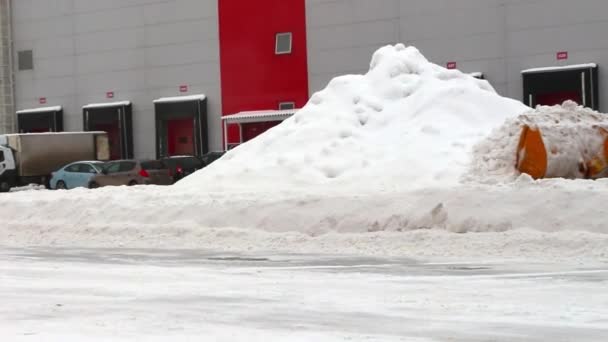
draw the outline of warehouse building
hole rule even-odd
[[[201,154],[233,147],[258,135],[291,115],[305,104],[312,93],[323,88],[334,75],[366,72],[372,54],[379,46],[400,42],[417,47],[433,62],[487,79],[499,93],[532,105],[557,103],[569,98],[600,111],[607,90],[603,86],[607,80],[602,67],[608,64],[608,20],[604,18],[608,3],[601,0],[539,0],[531,1],[509,0],[256,0],[0,0],[0,33],[2,96],[0,104],[0,130],[21,132],[103,130],[109,132],[113,158],[148,157],[181,154]]]

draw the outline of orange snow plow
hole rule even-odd
[[[533,115],[523,115],[520,119],[522,126],[516,157],[516,168],[522,173],[528,174],[535,179],[550,178],[563,178],[576,179],[580,178],[593,179],[608,177],[608,117],[598,113],[544,113]]]
[[[525,173],[536,179],[546,178],[547,170],[548,159],[546,150],[540,130],[531,128],[527,125],[525,125],[522,130],[517,151],[517,168],[521,173]]]

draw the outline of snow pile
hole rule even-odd
[[[469,180],[489,182],[499,182],[518,176],[513,172],[517,161],[517,150],[523,127],[527,126],[542,132],[542,137],[547,153],[547,178],[558,177],[575,179],[580,178],[585,178],[587,173],[587,162],[598,158],[603,159],[603,150],[608,130],[608,119],[606,115],[578,105],[572,101],[566,101],[562,105],[548,106],[540,106],[517,117],[509,119],[502,125],[496,128],[487,138],[482,140],[474,149],[474,155],[471,169],[465,177]]]
[[[374,54],[368,74],[336,77],[324,90],[313,95],[309,103],[293,117],[259,137],[239,147],[208,168],[182,181],[176,188],[201,188],[221,190],[233,188],[257,191],[278,190],[310,191],[312,186],[341,191],[384,190],[397,190],[455,185],[469,166],[472,148],[479,140],[488,136],[493,128],[529,109],[519,102],[499,96],[488,83],[456,70],[449,70],[431,63],[415,48],[397,45],[383,47]]]
[[[3,246],[53,246],[127,248],[183,248],[237,251],[273,251],[311,253],[389,255],[413,257],[446,256],[548,258],[608,258],[608,227],[605,222],[608,209],[601,205],[608,194],[608,180],[552,180],[534,181],[523,177],[515,182],[498,185],[470,184],[449,188],[427,189],[397,193],[390,192],[365,195],[342,194],[204,193],[193,196],[188,192],[174,192],[165,187],[144,186],[62,191],[27,191],[10,194],[0,194],[0,238]]]
[[[0,239],[9,246],[42,245],[130,247],[182,247],[239,250],[267,250],[408,255],[464,255],[468,253],[561,257],[568,255],[605,258],[608,253],[606,216],[608,210],[600,205],[608,193],[608,181],[533,180],[525,176],[518,176],[514,166],[522,125],[551,126],[561,124],[562,128],[545,136],[548,148],[559,147],[551,158],[562,160],[581,148],[571,142],[576,124],[598,115],[571,104],[532,111],[521,103],[497,95],[487,82],[429,63],[415,48],[398,45],[381,48],[374,56],[368,74],[337,77],[293,117],[259,137],[226,154],[223,158],[172,187],[111,187],[93,190],[53,191],[28,191],[0,195]],[[500,184],[477,183],[483,176]],[[462,236],[447,233],[480,232]]]

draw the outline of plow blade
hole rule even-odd
[[[559,112],[561,113],[545,113],[537,115],[523,115],[520,119],[522,126],[517,152],[516,167],[521,173],[525,173],[536,179],[548,178],[591,179],[603,178],[608,176],[608,116],[596,113],[569,113]]]

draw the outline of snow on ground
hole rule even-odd
[[[106,188],[96,190],[46,191],[22,192],[1,197],[0,217],[6,218],[7,224],[0,225],[0,233],[3,243],[13,246],[34,245],[129,247],[196,247],[235,251],[258,250],[276,250],[285,251],[417,256],[441,255],[450,256],[466,255],[557,259],[574,257],[608,259],[608,248],[605,219],[608,208],[599,204],[606,200],[608,181],[580,181],[548,180],[537,182],[523,177],[510,185],[474,185],[385,194],[328,196],[323,194],[263,193],[204,193],[197,196],[185,196],[162,187]]]
[[[481,261],[470,263],[432,263],[403,259],[382,259],[320,256],[208,254],[198,251],[98,250],[29,249],[5,250],[0,251],[0,341],[199,341],[397,341],[603,341],[608,334],[608,271],[604,268],[563,264],[559,266],[534,263],[516,265]]]
[[[244,251],[255,250],[418,256],[485,256],[524,258],[605,260],[607,255],[608,227],[605,223],[607,209],[602,205],[608,193],[608,181],[533,180],[525,175],[519,177],[513,168],[518,134],[513,120],[535,113],[521,103],[497,95],[487,82],[430,63],[414,48],[398,45],[381,48],[373,57],[369,73],[336,78],[293,117],[254,140],[228,153],[209,167],[170,187],[126,187],[65,191],[28,191],[0,195],[0,236],[5,246],[43,245],[105,247],[206,247],[218,250]]]
[[[532,111],[520,103],[498,96],[488,83],[429,63],[417,50],[399,45],[382,48],[374,55],[369,74],[336,78],[295,116],[256,139],[228,153],[224,158],[172,187],[145,186],[63,191],[20,191],[0,196],[0,339],[13,341],[192,340],[239,341],[536,341],[602,341],[607,334],[608,227],[605,223],[608,180],[534,180],[513,170],[521,119],[548,110],[596,115],[570,105]],[[557,135],[547,142],[574,147]],[[296,256],[292,253],[313,253],[308,256]]]
[[[45,186],[36,184],[28,184],[30,185],[11,188],[11,192],[17,192],[35,190],[44,190],[46,189]]]

